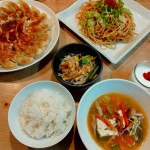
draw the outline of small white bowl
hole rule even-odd
[[[80,136],[84,144],[88,150],[100,150],[104,149],[102,148],[96,144],[96,143],[92,138],[89,132],[87,122],[87,118],[89,109],[92,104],[99,96],[107,93],[116,92],[123,93],[131,97],[137,101],[141,106],[144,110],[147,116],[148,121],[148,128],[150,124],[150,119],[148,119],[148,118],[150,115],[150,107],[149,109],[150,103],[150,94],[145,90],[141,87],[134,83],[133,82],[121,79],[109,79],[107,80],[101,81],[97,83],[91,87],[85,92],[80,101],[78,106],[77,113],[77,126],[79,133]],[[150,145],[149,138],[150,140],[150,130],[148,130],[147,136],[145,141],[143,145],[140,148],[144,150],[145,150],[149,149]]]
[[[146,73],[150,71],[150,61],[142,61],[138,62],[135,66],[133,72],[132,70],[131,79],[131,80],[145,89],[149,91],[147,92],[150,92],[150,81],[146,80],[143,75],[143,73]]]
[[[37,81],[39,82],[35,82],[28,85],[18,92],[16,96],[14,98],[10,106],[8,114],[8,121],[10,129],[15,138],[23,144],[30,147],[37,148],[42,148],[49,147],[56,144],[66,137],[66,136],[70,131],[74,123],[76,111],[75,103],[73,97],[67,89],[63,86],[62,85],[55,82],[49,81]],[[71,110],[70,119],[68,126],[66,128],[63,133],[62,133],[58,136],[52,139],[50,138],[44,138],[39,140],[31,138],[24,132],[23,131],[20,125],[19,118],[19,110],[23,102],[27,96],[31,93],[36,90],[40,90],[41,89],[46,89],[51,91],[55,93],[58,92],[65,100],[66,98],[67,103],[71,106]]]

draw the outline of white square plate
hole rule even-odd
[[[142,6],[136,2],[132,0],[127,0],[123,1],[126,8],[130,9],[131,13],[132,12],[136,26],[135,32],[139,34],[134,38],[135,39],[131,42],[126,44],[124,43],[118,43],[116,49],[114,50],[110,49],[102,50],[99,45],[96,45],[82,35],[79,30],[78,21],[75,16],[79,10],[82,3],[89,1],[87,0],[78,0],[68,8],[62,11],[57,14],[58,19],[62,22],[80,37],[97,50],[111,62],[111,63],[116,64],[129,52],[150,32],[150,11]]]

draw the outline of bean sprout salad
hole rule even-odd
[[[72,53],[66,56],[62,59],[60,64],[59,67],[59,71],[58,76],[59,76],[65,81],[71,84],[76,85],[81,85],[85,83],[89,80],[91,80],[95,79],[97,75],[97,71],[99,67],[96,63],[95,59],[97,58],[90,55],[86,55],[84,56],[81,54],[76,54]]]

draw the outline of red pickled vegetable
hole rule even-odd
[[[103,113],[107,113],[107,107],[105,103],[103,101],[100,105]]]
[[[120,135],[119,135],[115,137],[113,141],[115,143],[117,143],[122,140],[122,136]]]
[[[125,122],[126,126],[130,125],[129,124],[127,116],[125,110],[124,106],[121,102],[120,107],[122,111]]]
[[[143,77],[147,80],[150,81],[150,71],[146,73],[143,73]]]
[[[119,134],[121,134],[123,127],[123,116],[119,116],[120,123]]]
[[[105,5],[110,5],[114,8],[118,8],[118,4],[117,4],[116,0],[105,0]]]

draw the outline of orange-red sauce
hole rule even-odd
[[[126,95],[119,93],[109,93],[104,95],[110,97],[109,109],[113,109],[109,111],[111,111],[114,113],[112,114],[111,114],[106,111],[105,114],[106,117],[110,118],[115,115],[115,112],[117,108],[118,110],[118,106],[121,102],[125,107],[125,109],[131,107],[131,108],[135,108],[136,112],[141,113],[143,114],[144,118],[145,119],[142,119],[140,127],[142,129],[139,134],[140,134],[140,140],[136,141],[132,146],[127,146],[129,145],[118,138],[124,138],[125,140],[130,139],[130,143],[132,139],[131,137],[129,137],[129,134],[124,133],[123,135],[119,136],[118,135],[116,139],[112,138],[112,136],[109,136],[101,138],[100,136],[96,136],[94,132],[93,125],[93,114],[97,114],[96,105],[97,104],[96,101],[100,101],[102,97],[101,96],[96,99],[91,106],[89,110],[88,115],[87,122],[89,131],[94,141],[101,147],[102,147],[107,150],[113,150],[112,145],[116,144],[119,149],[117,150],[135,150],[139,149],[142,144],[146,138],[147,134],[148,126],[148,120],[144,111],[138,103],[132,98]]]

